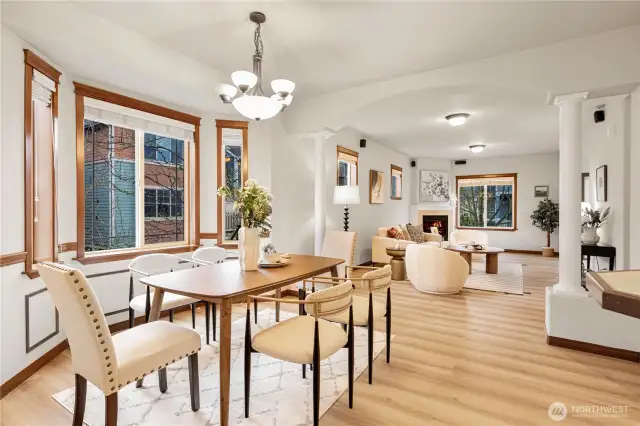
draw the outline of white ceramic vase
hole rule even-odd
[[[260,228],[251,228],[241,227],[238,236],[238,244],[239,260],[242,271],[255,271],[258,267],[260,243]]]
[[[595,244],[599,242],[600,238],[598,234],[597,233],[597,228],[591,227],[584,227],[581,235],[581,239],[582,243],[589,244]]]

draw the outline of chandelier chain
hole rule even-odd
[[[263,52],[263,44],[260,31],[262,26],[258,23],[254,32],[254,36],[255,52],[256,55],[262,56]]]

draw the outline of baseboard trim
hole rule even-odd
[[[2,399],[32,376],[61,353],[69,347],[67,339],[61,342],[45,353],[3,384],[0,387],[0,400]],[[128,328],[128,320],[112,324],[108,327],[113,334]],[[190,309],[190,305],[174,308],[174,313],[182,312]],[[139,325],[144,323],[144,316],[140,316],[135,318],[135,325]],[[169,317],[169,310],[161,312],[161,317]]]
[[[628,350],[603,346],[591,343],[578,341],[552,336],[547,336],[547,344],[553,346],[565,348],[598,355],[611,357],[639,363],[640,361],[640,353]]]
[[[504,249],[505,252],[510,253],[523,254],[527,254],[542,255],[542,251],[532,250],[509,249],[508,249]],[[554,257],[559,257],[559,252],[555,251],[557,252],[554,252]]]

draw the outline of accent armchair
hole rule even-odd
[[[414,244],[407,247],[405,258],[408,279],[417,290],[422,292],[440,294],[453,294],[458,292],[462,289],[469,274],[469,267],[467,263],[458,253],[444,249],[425,245],[418,245]]]
[[[198,411],[200,403],[199,397],[198,352],[201,348],[200,336],[195,331],[164,321],[159,321],[141,325],[112,336],[102,309],[91,286],[81,271],[55,263],[46,262],[39,265],[38,270],[57,307],[70,347],[76,388],[73,426],[83,426],[88,380],[105,394],[105,426],[116,426],[118,414],[118,391],[125,386],[157,371],[160,391],[164,393],[168,389],[166,367],[183,358],[188,358],[191,402],[191,410]]]

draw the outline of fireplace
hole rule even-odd
[[[422,215],[423,228],[424,232],[430,233],[432,227],[436,227],[438,230],[438,234],[442,236],[443,241],[448,241],[448,227],[449,219],[447,215]]]

